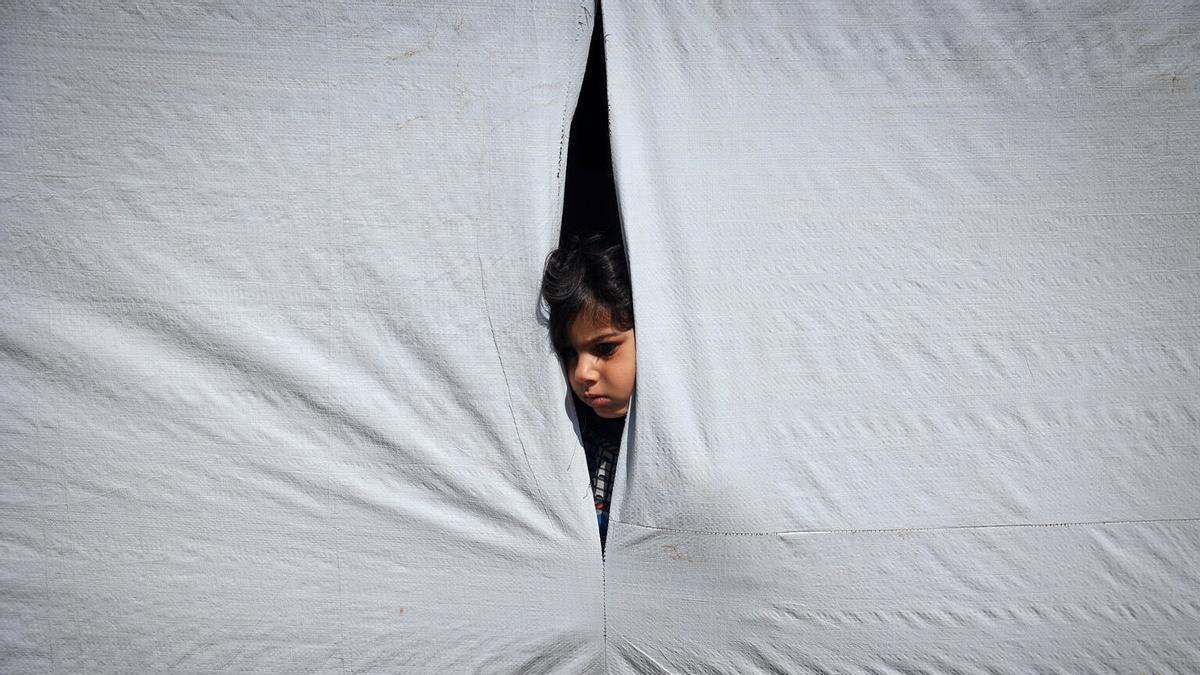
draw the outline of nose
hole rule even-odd
[[[595,365],[595,360],[589,355],[581,355],[578,359],[574,369],[574,375],[576,379],[582,383],[589,384],[594,384],[598,378],[598,371]]]

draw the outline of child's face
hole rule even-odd
[[[564,357],[571,389],[579,399],[589,405],[600,417],[611,419],[625,417],[633,393],[636,368],[634,330],[619,330],[606,318],[597,319],[587,311],[582,311],[567,329],[570,346]]]

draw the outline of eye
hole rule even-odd
[[[560,350],[559,354],[562,359],[567,360],[575,356],[575,349],[567,347]]]
[[[603,343],[596,346],[596,352],[598,355],[603,357],[610,356],[614,353],[619,345],[616,343],[608,342],[610,343]]]

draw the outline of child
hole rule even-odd
[[[563,363],[569,385],[573,393],[590,474],[602,547],[606,541],[608,512],[614,472],[626,415],[633,392],[636,368],[634,326],[631,286],[623,246],[619,243],[607,243],[597,234],[584,239],[574,238],[550,254],[546,262],[541,291],[548,305],[551,340]]]

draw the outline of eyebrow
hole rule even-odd
[[[611,332],[593,338],[584,343],[585,346],[594,344],[601,341],[606,339],[612,337],[620,336],[622,334],[618,332]]]

